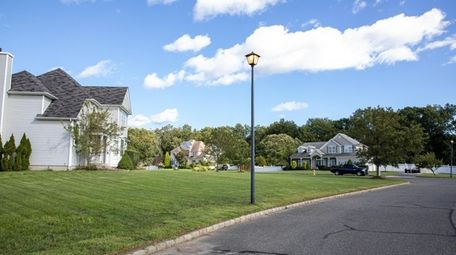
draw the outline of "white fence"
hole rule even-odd
[[[389,165],[385,166],[380,166],[380,171],[388,171],[405,172],[405,169],[415,169],[417,168],[415,164],[398,164],[398,166],[397,167]],[[443,165],[435,170],[436,173],[450,173],[451,169],[452,168],[448,165]],[[422,168],[421,171],[423,173],[432,173],[431,169]],[[376,171],[375,165],[371,164],[369,164],[369,171]],[[453,172],[456,173],[456,166],[453,166]]]

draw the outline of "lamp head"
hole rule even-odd
[[[255,66],[257,64],[260,57],[261,56],[257,54],[252,51],[252,52],[246,55],[245,56],[249,65],[251,66]]]

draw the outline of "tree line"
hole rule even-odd
[[[255,129],[257,163],[277,165],[288,165],[288,158],[302,142],[328,141],[338,133],[344,133],[356,139],[367,146],[370,150],[360,151],[360,155],[373,161],[376,165],[395,164],[402,162],[412,163],[417,157],[432,153],[445,164],[450,163],[450,140],[456,138],[456,105],[447,104],[443,105],[430,105],[423,107],[407,107],[396,110],[385,107],[371,107],[357,110],[349,117],[336,120],[325,118],[311,118],[303,125],[299,126],[294,121],[282,119],[267,126],[257,125]],[[233,126],[207,127],[197,130],[188,125],[177,127],[168,125],[152,130],[137,128],[130,128],[128,134],[128,148],[138,152],[140,162],[145,165],[154,163],[154,158],[158,155],[164,155],[185,141],[193,139],[203,141],[218,163],[244,164],[249,161],[250,126],[237,124]]]

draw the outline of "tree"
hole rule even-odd
[[[15,169],[15,155],[16,149],[14,135],[11,135],[10,139],[6,142],[3,148],[4,155],[3,156],[2,163],[2,167],[4,171],[11,171]]]
[[[91,103],[86,102],[83,107],[77,121],[71,123],[65,127],[70,133],[74,141],[74,145],[77,152],[81,154],[85,162],[86,167],[91,167],[91,163],[94,157],[100,155],[109,141],[113,140],[119,136],[120,129],[117,124],[111,121],[110,114],[107,109],[103,110],[99,109]]]
[[[121,169],[126,169],[131,170],[135,168],[133,163],[128,153],[124,153],[121,159],[118,164],[118,168]]]
[[[163,164],[164,162],[164,167],[166,168],[170,168],[171,166],[171,161],[169,152],[166,152],[164,160]]]
[[[427,168],[431,170],[434,176],[435,176],[435,169],[442,165],[442,161],[436,158],[435,154],[432,152],[428,153],[426,153],[422,155],[417,155],[415,159],[415,164],[420,168]]]
[[[158,136],[152,131],[142,128],[128,128],[128,148],[136,151],[139,153],[139,162],[145,165],[152,164],[155,157],[156,156],[161,154],[160,143]]]
[[[0,136],[0,171],[3,171],[2,163],[3,159],[3,145],[1,135]]]
[[[453,138],[456,131],[456,105],[446,104],[445,106],[435,105],[429,105],[425,107],[407,107],[398,111],[404,118],[404,125],[415,124],[419,124],[423,129],[427,136],[424,147],[424,152],[434,152],[437,158],[444,159],[445,163],[450,163],[450,154],[447,148],[447,144],[450,139]]]
[[[258,145],[258,154],[265,157],[268,163],[274,165],[279,165],[283,166],[288,165],[289,157],[294,153],[301,142],[299,139],[294,139],[288,135],[284,134],[273,134],[265,137]]]
[[[163,153],[168,152],[172,150],[178,146],[184,141],[181,137],[181,135],[179,129],[175,128],[171,125],[170,126],[169,124],[159,129],[156,129],[155,132],[159,137],[161,150]]]
[[[333,121],[326,118],[314,118],[308,120],[307,123],[300,128],[300,133],[299,138],[303,141],[310,142],[323,141],[327,141],[336,135],[338,132]]]
[[[19,145],[16,149],[14,170],[19,171],[24,170],[28,170],[29,168],[30,161],[29,160],[31,153],[31,149],[30,142],[24,133],[20,141]]]
[[[299,135],[299,128],[295,123],[294,121],[289,121],[282,118],[278,122],[274,122],[267,127],[265,133],[266,136],[272,134],[286,134],[293,138],[297,138]]]
[[[401,125],[401,116],[390,108],[380,108],[382,107],[361,109],[355,112],[351,118],[354,128],[354,137],[368,147],[360,150],[358,153],[364,160],[373,162],[376,166],[377,176],[380,175],[379,169],[380,165],[396,165],[402,161],[409,155],[414,154],[418,154],[422,150],[424,138],[424,134],[421,128],[417,125],[412,125],[408,127]]]
[[[267,165],[267,161],[266,161],[265,157],[261,156],[257,156],[259,157],[256,157],[256,165],[260,166],[264,166]]]

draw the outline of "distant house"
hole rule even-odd
[[[183,163],[184,162],[178,162],[178,154],[183,154],[184,157],[188,165],[189,164],[196,163],[206,158],[206,154],[204,153],[205,147],[205,146],[204,142],[200,141],[192,140],[188,140],[190,141],[185,141],[181,143],[181,145],[175,148],[171,151],[171,164],[174,165],[179,165]]]
[[[104,137],[100,137],[104,145],[104,152],[96,158],[94,163],[108,167],[115,167],[120,159],[123,152],[126,148],[127,130],[127,119],[131,112],[129,93],[127,87],[94,87],[82,86],[74,79],[61,69],[56,69],[40,75],[36,76],[26,71],[12,74],[13,54],[0,51],[0,134],[4,142],[13,134],[17,142],[25,132],[32,144],[31,169],[72,169],[81,165],[85,161],[75,149],[73,139],[64,126],[76,124],[79,119],[82,108],[86,105],[99,109],[108,110],[111,116],[111,120],[124,129],[115,141],[109,141]]]
[[[290,160],[297,162],[298,167],[304,167],[307,165],[314,170],[320,166],[329,167],[346,163],[350,161],[354,163],[361,161],[357,156],[357,151],[366,146],[358,141],[344,134],[339,133],[328,141],[305,143],[298,147],[295,154],[291,155]]]

